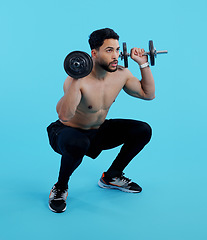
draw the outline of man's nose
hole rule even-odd
[[[113,52],[112,57],[114,59],[118,59],[119,55],[119,52]]]

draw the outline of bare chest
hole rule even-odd
[[[82,94],[82,98],[79,107],[91,112],[97,112],[101,110],[108,111],[111,105],[112,105],[119,93],[122,89],[124,85],[124,82],[120,80],[116,80],[112,81],[108,80],[109,81],[102,81],[98,82],[88,81],[87,84],[83,84],[83,87],[81,88]]]

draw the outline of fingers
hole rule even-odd
[[[142,49],[140,48],[132,48],[131,51],[131,56],[136,55],[134,56],[142,57],[144,52],[145,52],[143,48]]]

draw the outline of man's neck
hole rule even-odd
[[[94,62],[93,71],[92,69],[92,74],[95,78],[99,80],[103,80],[107,77],[108,73],[108,72],[101,67],[100,66],[100,65]]]

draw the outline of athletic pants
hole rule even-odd
[[[120,151],[107,172],[108,173],[115,176],[123,171],[129,163],[144,147],[151,139],[152,131],[151,127],[147,123],[139,121],[126,119],[110,119],[105,121],[98,129],[85,130],[66,126],[58,120],[50,124],[47,129],[50,144],[54,151],[61,155],[61,162],[58,180],[57,184],[61,187],[67,187],[70,176],[81,163],[84,156],[88,156],[94,159],[104,150],[111,149],[116,147],[122,145]]]

